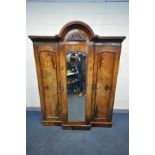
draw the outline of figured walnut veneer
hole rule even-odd
[[[41,106],[41,109],[43,116],[42,124],[47,125],[62,125],[63,129],[89,129],[93,126],[104,127],[112,127],[112,116],[114,101],[118,69],[121,50],[121,44],[125,37],[116,36],[114,37],[103,37],[95,35],[92,29],[86,24],[82,22],[78,21],[74,21],[67,24],[63,27],[58,35],[54,36],[28,36],[33,41],[34,53],[36,65]],[[75,50],[82,51],[87,54],[86,79],[86,93],[85,116],[85,122],[68,122],[68,115],[67,92],[66,67],[66,53]]]

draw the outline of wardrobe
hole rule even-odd
[[[41,109],[42,115],[42,125],[60,125],[64,129],[82,129],[86,130],[91,129],[91,127],[112,127],[112,117],[114,102],[119,62],[121,51],[121,47],[122,41],[126,38],[123,36],[101,36],[95,35],[93,31],[90,26],[83,22],[79,21],[73,21],[66,24],[60,31],[58,35],[52,36],[29,36],[33,43],[34,55],[36,67],[36,71],[37,75]],[[69,106],[68,83],[68,76],[76,72],[68,71],[67,66],[68,61],[66,57],[67,55],[72,54],[73,51],[77,56],[81,52],[86,55],[87,59],[85,69],[86,67],[85,76],[85,95],[82,96],[85,97],[84,104],[84,120],[70,121],[68,118]],[[72,103],[76,101],[73,97]],[[73,86],[73,93],[76,90]],[[77,91],[79,90],[77,81]],[[80,105],[80,103],[76,103],[76,105]],[[77,97],[77,99],[83,99]]]

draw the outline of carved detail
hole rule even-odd
[[[100,65],[97,67],[101,67],[101,66],[104,60],[104,56],[101,55],[99,58],[98,64]]]
[[[90,41],[93,37],[94,38],[95,35],[93,31],[90,27],[90,26],[83,22],[79,21],[73,21],[68,23],[60,30],[59,35],[59,37],[62,38],[63,41],[67,33],[74,29],[83,30],[87,35]]]
[[[87,40],[86,33],[85,35],[83,31],[78,31],[80,30],[76,31],[76,30],[71,32],[66,36],[66,40],[69,41],[87,41]]]

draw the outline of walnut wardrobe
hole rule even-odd
[[[38,82],[39,92],[40,96],[41,110],[43,116],[42,123],[45,125],[61,125],[65,129],[89,129],[93,126],[102,127],[112,127],[112,117],[114,101],[117,78],[119,62],[121,50],[121,44],[125,37],[123,36],[106,37],[95,35],[93,31],[86,23],[79,21],[74,21],[69,23],[68,23],[61,29],[59,34],[54,36],[29,36],[33,43],[34,53]],[[69,53],[71,54],[73,51],[79,53],[77,52],[82,52],[86,55],[87,59],[86,64],[85,81],[85,98],[84,121],[70,121],[68,118],[68,103],[69,101],[68,92],[67,63],[66,55]],[[76,103],[77,106],[80,103]],[[74,56],[77,54],[75,52]],[[73,98],[72,102],[75,100]]]

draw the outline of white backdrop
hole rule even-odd
[[[74,20],[80,20],[88,24],[93,30],[95,34],[106,36],[127,36],[126,40],[122,43],[122,51],[120,61],[119,71],[118,76],[116,92],[114,108],[117,109],[129,109],[129,94],[128,87],[129,81],[128,66],[129,56],[128,58],[129,53],[128,38],[129,40],[128,27],[128,12],[129,14],[128,6],[128,2],[115,2],[93,3],[67,3],[33,2],[27,2],[27,35],[53,35],[58,34],[61,28],[67,23]],[[26,37],[27,51],[27,55],[26,60],[27,64],[26,69],[26,78],[27,82],[26,87],[27,87],[26,91],[27,107],[40,107],[40,102],[37,81],[36,73],[35,68],[35,63],[34,59],[32,42]]]

